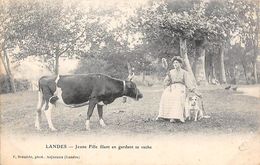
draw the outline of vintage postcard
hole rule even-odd
[[[259,10],[260,0],[255,0],[130,0],[0,0],[0,100],[1,126],[0,165],[51,165],[55,164],[86,165],[214,165],[260,165],[260,159],[260,91]]]

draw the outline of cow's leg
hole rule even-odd
[[[87,119],[85,124],[86,128],[86,130],[90,130],[90,117],[92,116],[93,112],[94,109],[97,103],[97,100],[95,99],[93,99],[89,101],[89,105],[87,115]]]
[[[41,118],[41,114],[44,102],[42,93],[40,90],[38,93],[38,102],[36,116],[35,123],[35,127],[37,130],[41,130],[40,126]]]
[[[56,131],[58,129],[54,128],[51,117],[51,111],[54,105],[54,104],[47,102],[45,110],[45,113],[49,127],[52,131]]]
[[[107,125],[104,123],[103,116],[103,105],[101,105],[97,104],[98,113],[99,117],[99,122],[102,127],[105,127]]]

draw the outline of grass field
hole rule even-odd
[[[210,86],[199,89],[203,95],[204,106],[206,111],[212,117],[209,119],[204,119],[198,122],[190,121],[183,123],[171,123],[167,121],[154,121],[158,113],[159,102],[163,87],[157,86],[153,87],[139,87],[145,97],[139,101],[128,99],[127,103],[122,103],[122,99],[118,99],[113,103],[104,107],[104,120],[108,126],[104,129],[99,126],[98,119],[97,110],[95,110],[91,119],[91,131],[85,131],[85,124],[87,107],[72,109],[58,106],[53,111],[52,117],[54,125],[58,130],[57,132],[52,132],[48,129],[46,119],[43,112],[42,128],[41,132],[35,130],[34,125],[37,101],[37,92],[26,91],[13,94],[7,94],[1,95],[1,119],[2,133],[30,134],[72,135],[98,134],[99,135],[115,135],[117,134],[124,135],[161,134],[192,133],[215,134],[250,133],[255,133],[259,127],[260,102],[258,98],[242,95],[239,92],[230,90],[231,91],[224,90],[224,87],[219,87]]]

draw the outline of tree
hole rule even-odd
[[[238,11],[235,10],[236,2],[237,1],[227,1],[229,0],[223,1],[216,1],[214,0],[209,2],[206,8],[205,14],[208,19],[211,20],[211,23],[216,25],[215,27],[215,31],[216,31],[218,35],[217,35],[210,40],[215,44],[212,45],[218,45],[219,49],[219,61],[218,65],[220,65],[220,80],[222,83],[226,83],[226,75],[225,66],[224,62],[226,49],[230,44],[231,39],[233,38],[233,34],[236,32],[239,20],[239,16]]]
[[[96,10],[91,10],[89,14],[93,15],[93,20],[90,27],[89,25],[86,29],[86,44],[89,45],[89,49],[87,51],[83,51],[81,55],[82,59],[79,69],[78,68],[77,73],[85,73],[94,72],[94,70],[90,69],[91,66],[96,67],[89,63],[96,58],[97,65],[102,64],[104,65],[95,71],[111,75],[111,76],[121,78],[126,78],[128,74],[127,73],[127,64],[128,62],[132,63],[134,61],[134,57],[129,54],[131,48],[131,44],[128,40],[132,37],[131,31],[128,31],[127,26],[119,21],[119,20],[123,18],[126,13],[124,13],[120,10],[116,8],[111,8],[101,9],[103,8]]]
[[[256,84],[258,81],[257,76],[256,59],[257,61],[258,51],[258,44],[259,36],[258,38],[259,32],[259,1],[238,1],[237,3],[236,10],[240,13],[239,32],[240,41],[242,45],[244,48],[243,53],[244,51],[244,57],[249,57],[246,59],[249,59],[246,61],[250,61],[248,65],[252,65],[252,72],[251,74]],[[241,9],[240,5],[244,7]],[[251,54],[251,56],[248,56],[248,54]],[[245,69],[245,73],[247,72]],[[253,50],[253,52],[250,51]]]
[[[17,1],[16,5],[18,9],[17,9],[12,12],[20,15],[21,19],[17,20],[17,25],[15,30],[22,38],[19,39],[17,43],[21,51],[15,56],[17,60],[25,58],[32,55],[42,56],[48,64],[49,62],[50,70],[57,74],[59,73],[59,58],[62,56],[70,56],[74,54],[80,45],[84,42],[85,29],[86,23],[82,20],[84,19],[82,15],[76,7],[72,5],[66,7],[62,0],[52,3],[36,1],[30,1],[30,0],[21,3]]]
[[[202,61],[200,66],[203,66],[197,68],[197,77],[196,77],[198,81],[204,81],[206,80],[204,63],[205,59],[205,45],[206,39],[217,34],[216,27],[215,25],[211,23],[212,21],[207,19],[204,15],[204,10],[205,6],[202,2],[198,1],[193,1],[187,5],[189,6],[184,6],[184,8],[175,8],[174,9],[175,5],[169,5],[165,3],[155,3],[148,7],[144,9],[140,9],[137,14],[137,22],[133,23],[139,25],[147,41],[149,41],[151,45],[156,45],[152,43],[159,43],[161,49],[175,50],[172,48],[178,46],[180,50],[174,53],[179,54],[184,58],[186,68],[191,75],[193,74],[187,52],[188,52],[187,42],[194,42],[191,40],[195,40],[197,46],[199,51],[199,56]],[[180,1],[174,1],[170,4],[177,4],[182,5]],[[176,54],[171,54],[170,57],[171,57]],[[186,11],[187,7],[190,10]],[[173,6],[173,8],[170,7]]]
[[[13,44],[16,38],[14,29],[16,21],[17,20],[19,16],[18,15],[11,12],[15,6],[9,5],[13,3],[11,2],[9,3],[5,1],[1,1],[0,6],[0,24],[1,22],[0,30],[0,45],[1,43],[0,52],[0,56],[5,70],[8,77],[9,77],[11,89],[12,92],[16,92],[15,83],[14,85],[14,80],[10,65],[10,58],[9,54],[15,49],[15,45]]]

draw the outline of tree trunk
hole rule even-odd
[[[226,84],[226,76],[225,72],[224,57],[224,45],[221,45],[219,49],[220,57],[220,80],[222,84]]]
[[[192,55],[194,58],[192,64],[192,69],[194,76],[196,73],[196,61],[197,63],[196,52],[194,51],[192,51],[193,55]],[[195,77],[194,78],[195,80]]]
[[[129,76],[133,75],[132,68],[129,62],[127,62],[128,73],[128,77]]]
[[[141,72],[142,78],[142,83],[146,82],[145,81],[145,71],[143,71]]]
[[[186,69],[192,78],[195,83],[196,81],[196,80],[193,73],[188,57],[187,52],[187,48],[186,39],[182,38],[180,38],[180,54],[183,59],[184,59],[184,64],[185,62]]]
[[[257,84],[258,83],[257,70],[256,62],[257,58],[256,60],[252,62],[253,68],[254,84]]]
[[[247,75],[246,66],[242,60],[242,64],[244,72],[245,79],[247,84],[249,84],[248,76]]]
[[[141,72],[142,76],[142,81],[144,84],[145,80],[145,74],[146,76],[145,68],[145,64],[143,62],[142,67],[142,74]]]
[[[212,64],[212,68],[211,69],[212,75],[211,82],[215,81],[213,82],[216,83],[217,83],[216,72],[215,68],[215,64],[213,62]]]
[[[197,54],[196,55],[197,59],[196,64],[196,72],[195,77],[199,85],[200,84],[204,84],[204,85],[208,84],[206,77],[205,60],[205,40],[201,40],[203,41],[196,41],[196,50]]]
[[[257,20],[256,24],[255,37],[254,52],[254,56],[253,69],[254,78],[256,85],[258,82],[257,67],[257,59],[260,58],[259,51],[259,47],[258,49],[259,43],[259,10],[260,10],[259,6],[260,0],[258,0],[257,3],[257,14],[256,12]]]
[[[57,52],[55,55],[55,67],[54,65],[55,71],[55,75],[58,75],[59,73],[59,55]]]
[[[213,68],[212,70],[213,66],[213,55],[211,53],[207,53],[205,59],[205,66],[206,76],[208,83],[211,83],[213,78]]]
[[[6,73],[9,78],[11,90],[14,94],[16,91],[16,86],[15,88],[14,78],[11,71],[9,58],[6,50],[4,48],[3,53],[3,57],[1,53],[1,59],[3,63]]]
[[[215,80],[216,79],[215,74],[215,70],[213,60],[212,54],[211,54],[208,60],[209,60],[209,67],[208,65],[209,69],[208,73],[209,71],[208,81],[209,83],[213,83]]]

